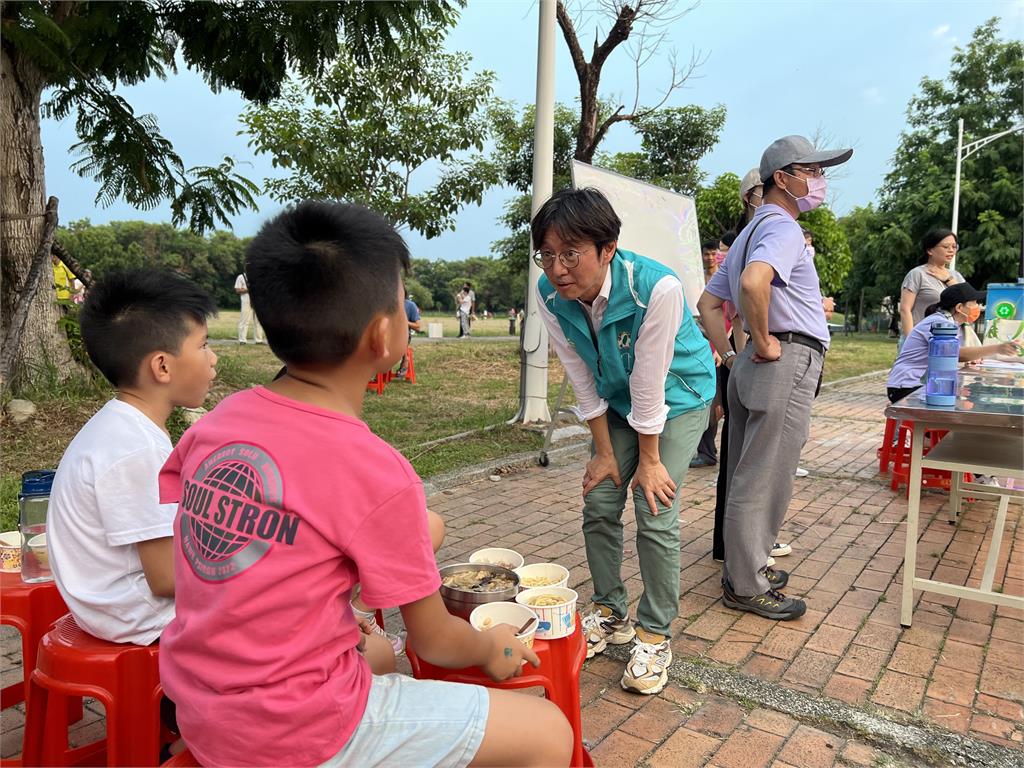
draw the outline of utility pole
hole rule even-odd
[[[531,216],[551,196],[553,189],[554,97],[554,76],[556,0],[539,0],[539,17],[534,148]],[[551,418],[547,402],[548,376],[548,334],[539,314],[536,286],[542,272],[533,260],[532,253],[527,255],[529,266],[525,306],[526,314],[521,342],[520,410],[511,423],[547,422]]]

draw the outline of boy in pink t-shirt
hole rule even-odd
[[[233,394],[184,435],[160,475],[161,501],[180,504],[175,523],[176,616],[161,639],[161,681],[176,705],[181,735],[203,765],[568,765],[572,732],[558,708],[541,698],[474,686],[372,674],[349,602],[356,582],[369,607],[399,606],[411,641],[423,659],[443,667],[481,666],[495,681],[519,675],[523,660],[537,664],[537,655],[517,641],[510,626],[479,632],[446,611],[438,591],[440,581],[432,549],[422,483],[404,457],[372,433],[360,418],[366,380],[393,367],[405,351],[408,336],[400,280],[410,261],[404,241],[384,219],[359,206],[307,201],[267,222],[247,250],[246,266],[251,298],[273,352],[287,365],[287,373],[270,385]],[[526,722],[531,738],[520,738]]]

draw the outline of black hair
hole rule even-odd
[[[265,222],[246,250],[246,270],[252,305],[261,321],[269,346],[278,358],[290,365],[341,364],[354,352],[368,324],[377,314],[397,311],[399,285],[410,264],[409,249],[391,224],[381,216],[359,205],[319,201],[304,201]]]
[[[936,302],[926,307],[924,315],[926,317],[935,313],[940,309],[940,302]]]
[[[194,329],[216,313],[216,305],[212,296],[195,283],[173,272],[159,269],[112,271],[92,285],[86,296],[79,317],[82,338],[89,357],[108,381],[115,387],[131,386],[137,383],[140,366],[147,355],[161,351],[178,354],[184,340]]]
[[[738,233],[734,230],[728,230],[721,236],[720,241],[726,246],[730,248],[735,241]]]
[[[705,251],[711,250],[712,251],[717,251],[720,240],[716,239],[710,239],[706,240],[702,243],[702,250]]]
[[[575,189],[567,188],[557,192],[541,206],[531,221],[531,233],[534,248],[539,248],[549,230],[553,229],[561,239],[569,241],[584,241],[593,242],[599,250],[618,239],[621,226],[620,219],[603,193],[593,188]]]
[[[933,228],[926,234],[922,240],[922,252],[926,261],[928,257],[928,251],[936,246],[943,240],[950,236],[954,237],[955,242],[959,245],[958,236],[952,230],[945,228]]]

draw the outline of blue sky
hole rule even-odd
[[[838,213],[874,201],[905,123],[906,106],[924,76],[942,79],[948,72],[954,46],[966,44],[975,28],[993,15],[1002,17],[1002,37],[1024,37],[1024,0],[939,2],[813,0],[801,2],[707,0],[671,27],[664,54],[645,65],[641,75],[641,104],[658,102],[668,77],[667,49],[673,47],[684,62],[696,48],[707,61],[667,105],[725,105],[729,116],[719,142],[700,164],[710,179],[727,170],[741,175],[757,163],[765,146],[781,135],[822,133],[856,150],[843,175],[833,183],[831,203]],[[153,113],[187,166],[214,164],[225,154],[236,158],[241,173],[258,182],[275,173],[267,156],[255,156],[239,132],[244,101],[234,92],[211,93],[197,74],[183,70],[178,75],[120,90],[139,113]],[[448,39],[448,48],[473,54],[473,69],[495,71],[497,96],[524,104],[535,99],[537,5],[525,0],[471,0]],[[69,171],[69,147],[76,141],[73,119],[43,122],[42,136],[47,172],[47,193],[59,196],[62,222],[88,218],[94,223],[130,219],[170,221],[167,205],[143,212],[120,202],[106,209],[95,205],[96,184]],[[496,220],[511,191],[496,188],[487,194],[481,207],[471,206],[459,215],[455,230],[432,240],[405,233],[415,258],[454,259],[490,254],[490,243],[506,233]],[[632,105],[634,73],[631,60],[621,48],[606,61],[600,92]],[[578,85],[560,32],[556,37],[556,97],[570,104],[578,95]],[[281,205],[261,196],[260,210],[243,212],[232,221],[235,233],[248,236]],[[612,151],[636,149],[640,143],[627,124],[615,125],[600,148]],[[594,22],[578,31],[588,50]],[[431,169],[425,167],[416,181],[429,185]]]

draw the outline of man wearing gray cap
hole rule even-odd
[[[797,619],[807,610],[804,602],[780,593],[788,581],[788,573],[765,566],[785,517],[802,448],[808,436],[812,403],[818,388],[829,337],[814,259],[806,250],[798,216],[823,203],[827,186],[823,169],[848,161],[853,150],[818,150],[803,136],[787,136],[772,143],[763,153],[759,169],[765,202],[734,242],[727,257],[708,284],[697,306],[706,332],[715,349],[729,350],[721,307],[726,300],[735,303],[749,341],[741,353],[726,351],[722,363],[730,367],[728,394],[730,422],[723,579],[725,605],[779,620]]]

